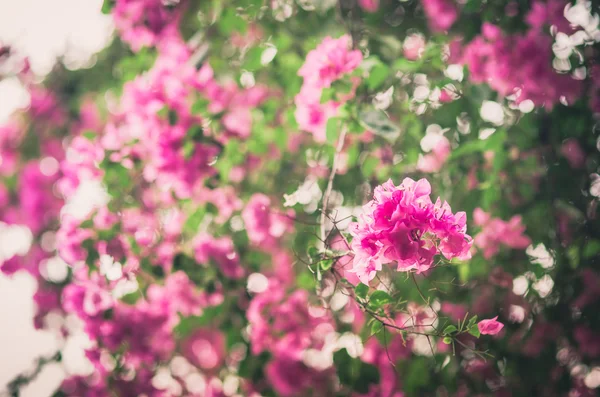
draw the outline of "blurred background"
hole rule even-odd
[[[29,58],[33,72],[41,79],[50,72],[57,58],[61,57],[68,68],[75,69],[91,67],[95,61],[94,54],[104,48],[110,40],[113,28],[110,16],[101,13],[102,0],[22,0],[18,1],[0,0],[0,43],[10,46],[22,55]],[[0,317],[3,322],[0,327],[0,397],[4,394],[5,384],[24,371],[34,370],[37,358],[53,354],[58,348],[55,337],[49,332],[35,330],[33,326],[35,281],[27,272],[20,272],[8,278],[0,272]],[[16,78],[0,79],[0,125],[6,122],[12,111],[28,106],[29,96]],[[40,397],[49,396],[60,384],[65,375],[59,364],[50,364],[45,367],[37,379],[23,390],[23,396]],[[82,349],[85,342],[81,334],[74,334],[66,344],[65,364],[83,371],[88,371]],[[12,250],[17,246],[27,245],[27,234],[0,230],[0,257],[7,250]]]

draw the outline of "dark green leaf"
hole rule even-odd
[[[374,335],[380,332],[383,328],[383,324],[379,321],[374,321],[371,326],[371,335]]]
[[[394,123],[390,121],[387,115],[383,111],[372,109],[366,109],[359,112],[359,119],[362,125],[367,129],[391,142],[393,142],[399,137],[400,131],[398,127]]]
[[[358,298],[365,299],[367,296],[369,290],[369,286],[365,284],[361,283],[355,287],[355,293]]]
[[[379,290],[377,290],[372,293],[369,299],[369,301],[370,305],[376,308],[378,308],[384,305],[388,304],[392,302],[392,298],[391,297],[387,292]]]
[[[379,88],[387,78],[389,74],[389,67],[384,64],[378,64],[372,68],[367,79],[367,83],[369,90],[373,91]]]
[[[448,325],[443,331],[443,334],[448,335],[453,333],[457,331],[458,330],[456,326],[452,325]]]

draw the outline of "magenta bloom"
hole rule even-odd
[[[241,278],[244,274],[244,269],[240,266],[238,254],[235,250],[233,242],[229,236],[219,238],[215,238],[206,233],[201,233],[194,239],[194,247],[195,257],[198,262],[207,266],[211,261],[215,263],[223,274],[227,277],[235,279]]]
[[[431,173],[439,172],[445,163],[451,152],[451,147],[450,142],[442,134],[438,139],[431,151],[431,152],[420,157],[417,164],[417,168],[422,172]]]
[[[304,78],[305,84],[308,82],[319,88],[324,88],[329,87],[331,83],[341,78],[344,74],[352,72],[359,65],[362,60],[362,53],[358,50],[350,50],[351,40],[349,36],[345,35],[337,39],[326,37],[318,47],[308,53],[306,61],[297,73]]]
[[[363,207],[364,213],[357,222],[350,225],[350,231],[353,236],[352,247],[354,254],[353,270],[361,281],[366,284],[375,277],[376,272],[382,269],[382,264],[395,263],[398,271],[407,271],[416,270],[419,274],[431,268],[435,256],[440,254],[449,259],[455,258],[464,259],[470,258],[471,237],[466,234],[466,214],[462,212],[453,213],[447,202],[443,202],[438,198],[434,204],[430,199],[431,188],[429,182],[424,179],[416,181],[406,177],[400,186],[395,186],[391,180],[375,189],[374,199]]]
[[[293,230],[293,223],[292,219],[293,211],[289,211],[286,215],[272,211],[271,199],[267,196],[260,193],[255,193],[249,200],[241,215],[247,230],[249,239],[251,243],[267,251],[276,247],[278,240],[287,232]]]
[[[525,227],[521,222],[521,217],[517,215],[513,216],[508,222],[498,218],[492,218],[491,215],[485,212],[480,208],[476,208],[473,215],[475,224],[482,227],[482,231],[475,236],[474,241],[475,245],[483,252],[483,256],[488,260],[497,254],[501,245],[515,249],[526,249],[531,243],[530,238],[525,235]]]
[[[486,319],[479,322],[478,325],[479,330],[482,335],[495,335],[499,333],[505,325],[497,321],[498,316],[491,319]]]
[[[326,142],[326,126],[328,118],[336,116],[338,108],[342,103],[332,100],[325,103],[320,102],[323,89],[330,87],[333,82],[356,69],[362,60],[362,52],[350,49],[350,37],[345,35],[336,40],[327,36],[316,49],[309,52],[305,62],[297,74],[305,78],[300,92],[295,98],[296,109],[295,116],[300,129],[313,134],[315,141],[320,142]],[[348,98],[341,99],[342,102],[347,100],[354,95],[353,90]]]
[[[469,68],[471,81],[475,83],[486,83],[493,89],[503,96],[515,95],[516,104],[530,99],[536,106],[544,106],[551,108],[563,97],[568,103],[572,103],[580,96],[583,87],[581,81],[575,80],[568,74],[558,74],[553,67],[552,38],[540,30],[532,28],[527,33],[507,35],[498,26],[485,22],[482,27],[482,34],[471,41],[465,47],[460,63],[466,64]]]
[[[458,11],[453,0],[422,0],[423,8],[428,20],[429,28],[434,32],[440,32],[448,30],[455,22],[458,17]]]
[[[372,13],[376,12],[379,8],[379,0],[358,0],[359,5],[363,10],[367,12]]]
[[[566,158],[572,168],[582,168],[585,164],[586,159],[586,155],[580,144],[578,143],[577,139],[569,138],[561,144],[560,152],[562,156]]]
[[[225,357],[225,340],[224,336],[220,331],[210,328],[202,328],[194,332],[183,344],[183,353],[186,358],[195,365],[208,372],[217,370],[223,364]]]

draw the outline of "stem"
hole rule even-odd
[[[326,234],[325,229],[325,219],[327,214],[329,201],[333,185],[333,181],[337,171],[337,168],[341,151],[343,148],[345,142],[345,138],[347,130],[345,126],[342,126],[336,149],[334,156],[333,161],[331,172],[329,176],[328,183],[323,197],[322,206],[322,213],[320,219],[320,239],[325,247]]]

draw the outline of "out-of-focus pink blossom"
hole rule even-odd
[[[458,17],[458,12],[456,4],[453,0],[421,0],[425,14],[426,14],[429,27],[433,32],[441,32],[446,31],[452,27]]]
[[[358,0],[358,3],[361,8],[366,11],[372,13],[376,12],[379,8],[379,0]]]
[[[345,35],[337,39],[327,37],[313,50],[308,53],[305,63],[297,73],[304,78],[305,83],[320,89],[330,87],[333,82],[339,79],[345,74],[352,72],[359,65],[362,60],[362,53],[358,50],[350,50],[351,40],[350,36]]]
[[[438,140],[434,147],[432,148],[431,152],[420,157],[417,163],[417,167],[420,171],[428,173],[432,173],[439,172],[449,156],[451,151],[450,141],[442,135],[440,135]]]
[[[475,225],[482,227],[482,231],[474,237],[474,242],[477,247],[483,251],[483,255],[487,259],[491,258],[498,253],[501,245],[516,249],[524,249],[531,244],[531,240],[524,234],[525,228],[521,221],[521,217],[517,215],[513,216],[507,223],[499,218],[492,218],[490,214],[485,212],[480,208],[476,208],[473,215]]]
[[[268,196],[258,193],[253,195],[242,212],[242,217],[244,221],[250,241],[257,246],[263,249],[268,250],[277,246],[277,241],[287,232],[293,229],[293,210],[286,213],[278,213],[273,211],[271,207],[271,200]]]
[[[508,35],[502,32],[499,27],[485,22],[482,28],[482,34],[471,41],[464,49],[461,62],[469,67],[471,81],[478,83],[487,83],[502,96],[515,95],[517,104],[529,99],[536,105],[550,108],[562,98],[571,104],[580,96],[583,87],[581,81],[575,80],[568,74],[559,74],[553,68],[552,38],[545,33],[533,28],[526,33]]]
[[[305,78],[300,92],[295,98],[296,109],[295,116],[300,129],[312,133],[314,138],[318,142],[326,142],[326,128],[327,120],[337,114],[338,107],[345,101],[354,96],[354,91],[360,80],[354,80],[352,88],[348,94],[337,99],[342,102],[331,100],[321,104],[321,96],[324,88],[330,87],[333,82],[356,69],[362,60],[362,53],[357,50],[350,50],[350,36],[343,36],[338,39],[326,37],[316,49],[310,51],[303,66],[302,66],[297,74]]]
[[[220,238],[215,238],[206,233],[202,233],[195,238],[194,243],[195,258],[200,263],[208,266],[210,261],[214,262],[225,276],[236,279],[242,277],[244,273],[244,269],[240,266],[238,254],[235,250],[233,242],[228,236]]]
[[[585,153],[576,139],[571,138],[564,141],[560,149],[560,153],[567,159],[569,163],[572,168],[582,168],[585,164],[586,157]]]
[[[204,371],[213,372],[223,364],[225,355],[225,339],[223,334],[219,330],[204,328],[197,330],[189,337],[184,341],[183,348],[184,356],[193,364],[199,367]]]
[[[412,61],[419,59],[425,49],[426,42],[424,36],[420,34],[412,34],[407,36],[403,44],[403,53],[405,58]]]
[[[149,47],[157,45],[161,38],[165,35],[165,31],[171,28],[175,28],[179,18],[179,13],[175,10],[171,10],[162,0],[117,0],[112,12],[116,29],[120,32],[121,39],[129,44],[133,50],[137,52],[144,47]]]

